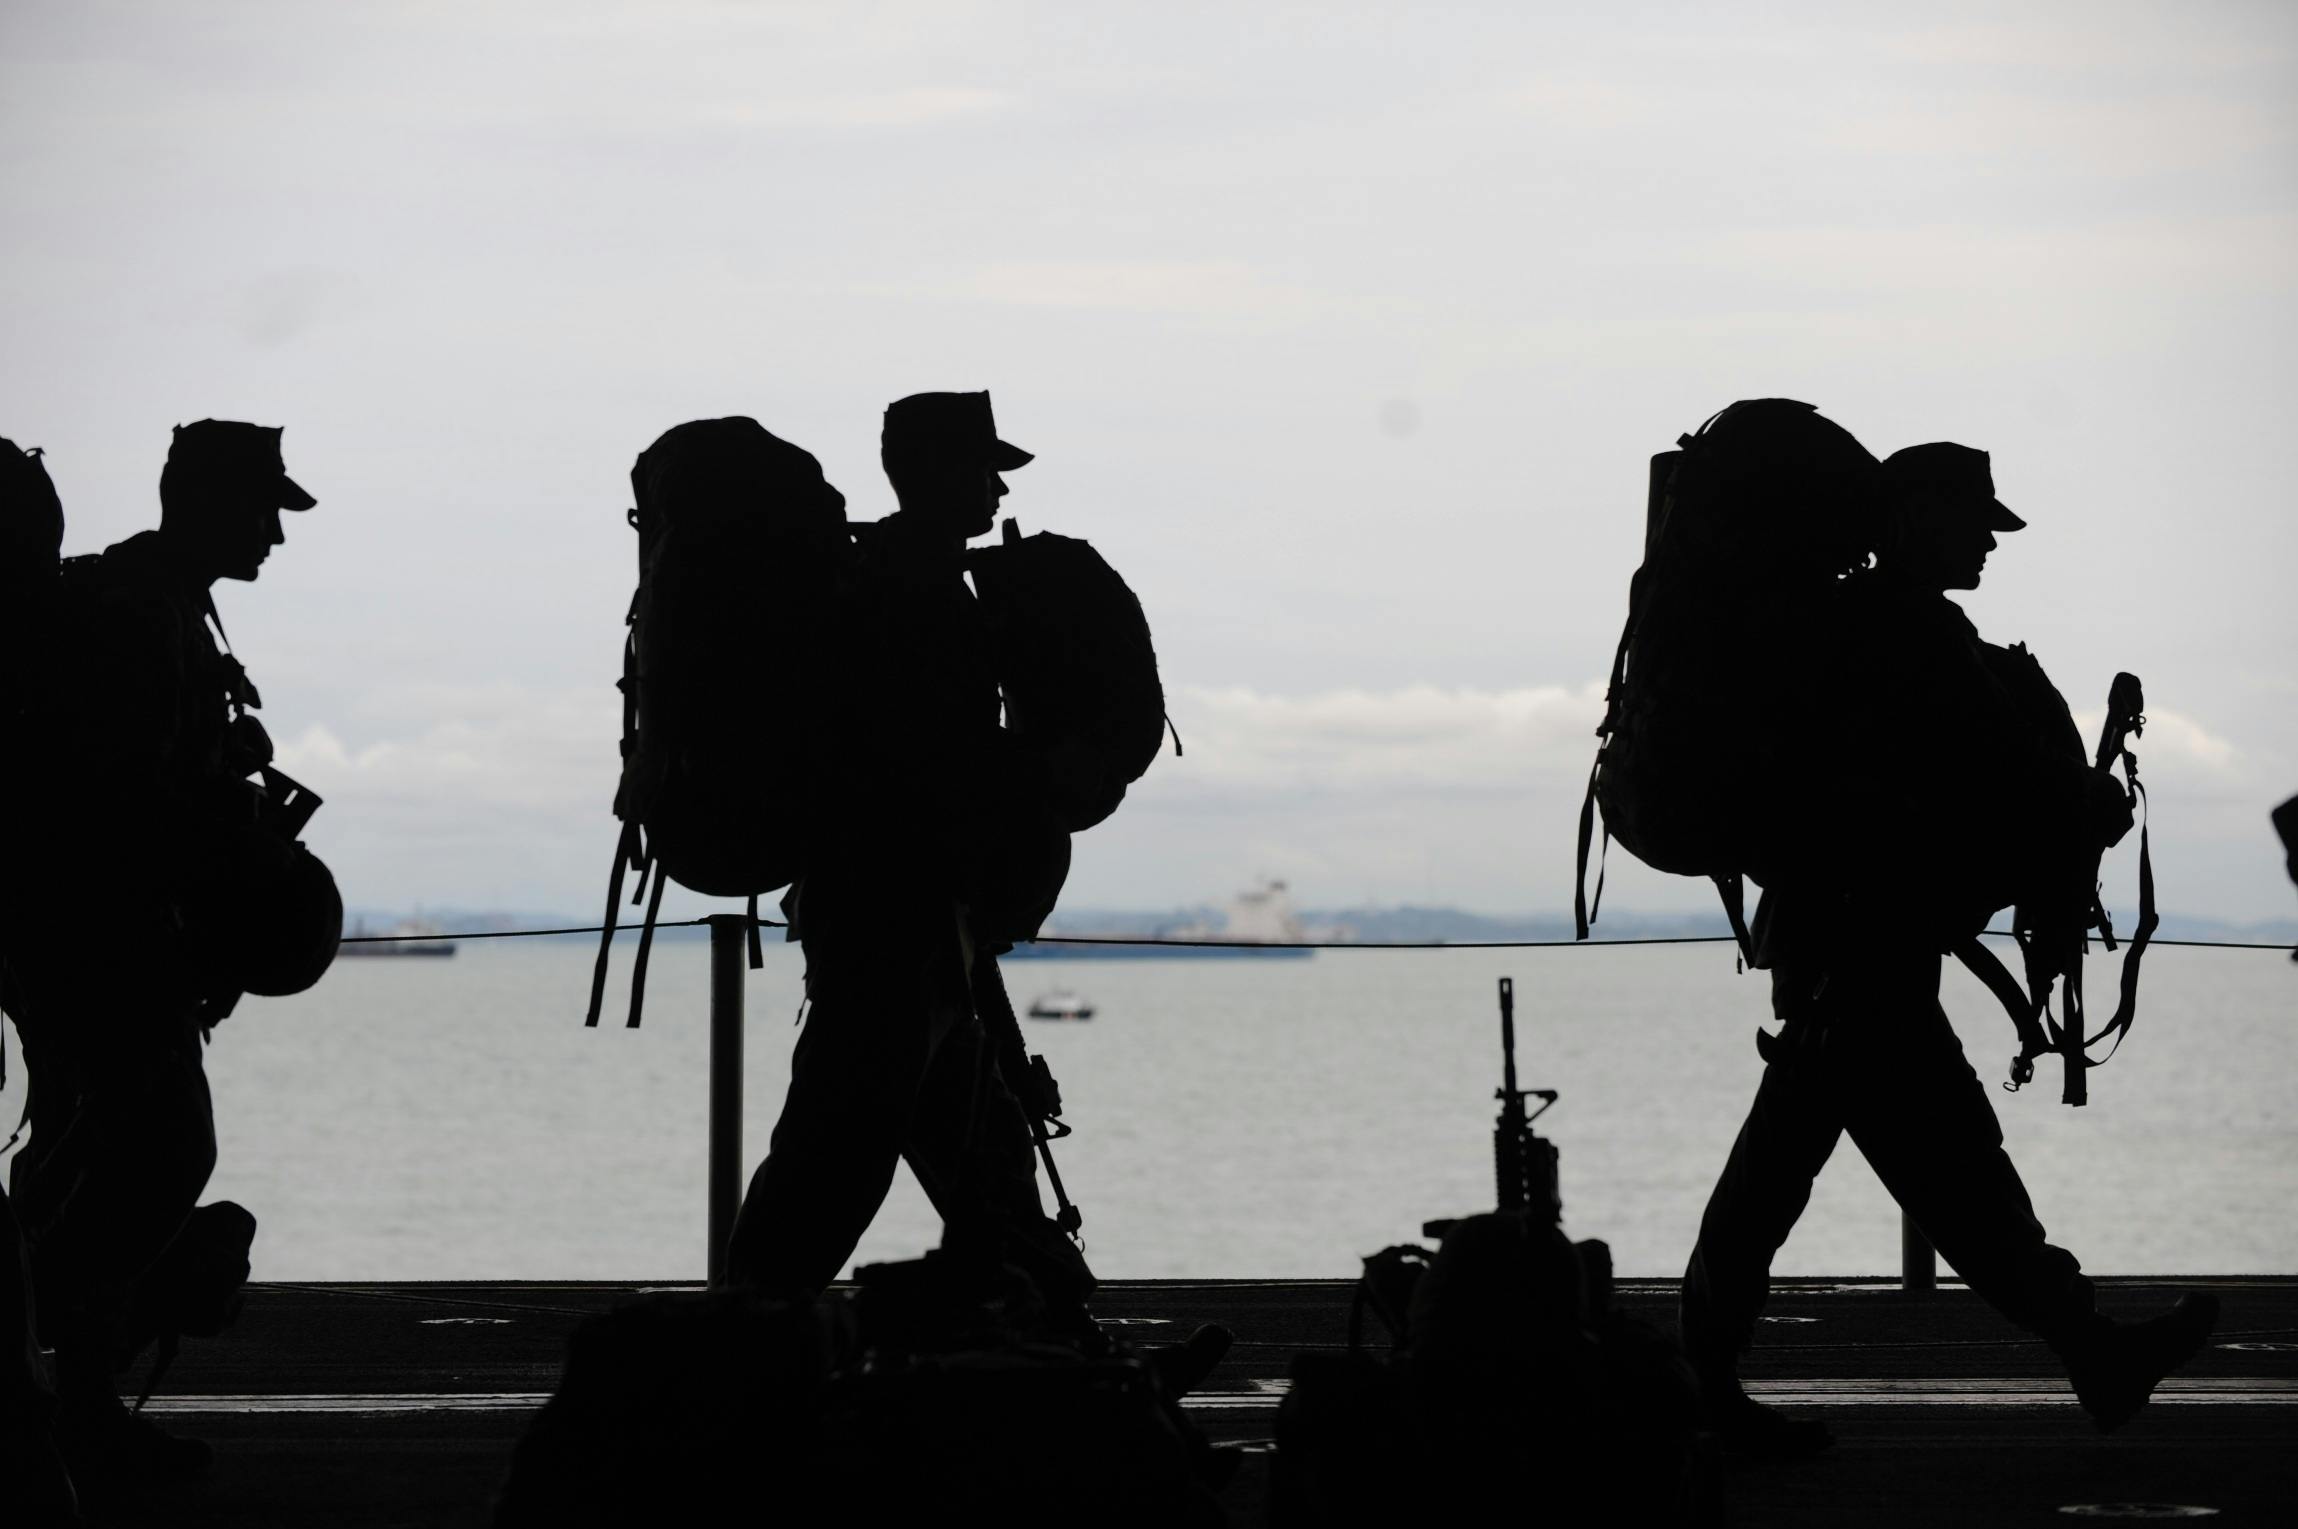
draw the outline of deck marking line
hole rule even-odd
[[[1750,1394],[1785,1405],[1995,1407],[2073,1406],[2074,1398],[2063,1382],[2049,1379],[1983,1377],[1954,1380],[1852,1379],[1748,1382]],[[429,1412],[519,1412],[535,1410],[550,1399],[550,1393],[505,1392],[427,1393],[381,1392],[154,1396],[146,1409],[161,1414],[415,1414]],[[2173,1377],[2154,1392],[2155,1405],[2216,1406],[2298,1406],[2298,1380],[2276,1377]],[[1282,1400],[1281,1381],[1247,1381],[1254,1389],[1197,1392],[1182,1400],[1189,1411],[1261,1412],[1274,1410]]]

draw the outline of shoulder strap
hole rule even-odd
[[[1618,696],[1625,669],[1626,656],[1637,630],[1639,608],[1646,579],[1641,567],[1631,581],[1630,612],[1616,647],[1606,693],[1606,713],[1598,728],[1599,747],[1589,775],[1578,822],[1574,910],[1575,940],[1586,940],[1599,913],[1610,834],[1605,824],[1602,845],[1598,852],[1598,877],[1592,900],[1587,891],[1587,871],[1597,814],[1596,789],[1617,714]]]
[[[616,846],[607,894],[599,947],[594,964],[593,978],[585,1023],[586,1027],[596,1027],[599,1023],[614,934],[616,930],[622,891],[627,867],[636,861],[639,853],[637,822],[625,821]]]
[[[2040,1006],[1998,958],[1975,935],[1957,944],[1951,952],[1997,999],[2012,1022],[2021,1048],[2012,1063],[2010,1079],[2002,1085],[2008,1091],[2015,1092],[2032,1078],[2034,1059],[2051,1048],[2040,1024]]]
[[[640,1028],[645,986],[653,941],[664,891],[668,878],[657,864],[650,861],[640,865],[640,891],[645,892],[648,871],[654,872],[651,893],[647,896],[646,910],[634,963],[631,997],[625,1028]]]

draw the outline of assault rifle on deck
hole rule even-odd
[[[1558,1148],[1532,1130],[1532,1123],[1557,1102],[1557,1091],[1519,1089],[1516,1066],[1513,979],[1505,976],[1497,980],[1504,1062],[1503,1085],[1495,1094],[1501,1106],[1494,1132],[1494,1156],[1497,1210],[1523,1213],[1560,1225],[1561,1213]],[[1422,1235],[1441,1238],[1455,1223],[1451,1220],[1425,1222]],[[1527,1098],[1540,1101],[1538,1109],[1527,1111]]]

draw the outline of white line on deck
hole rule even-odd
[[[1749,1393],[1778,1405],[2003,1408],[2074,1406],[2074,1398],[2064,1382],[2044,1377],[1954,1379],[1854,1378],[1748,1382]],[[154,1396],[146,1409],[158,1414],[412,1414],[438,1412],[532,1412],[549,1399],[549,1393],[377,1393],[338,1393]],[[2206,1406],[2298,1406],[2298,1379],[2283,1377],[2182,1377],[2169,1379],[2153,1392],[2155,1405]],[[1280,1404],[1285,1382],[1258,1379],[1247,1383],[1255,1389],[1199,1392],[1183,1400],[1187,1410],[1218,1412],[1271,1412]]]

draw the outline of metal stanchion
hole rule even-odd
[[[749,919],[741,914],[710,915],[710,1031],[708,1101],[708,1277],[713,1286],[723,1281],[728,1245],[741,1195],[744,990]]]
[[[1903,1211],[1901,1221],[1902,1240],[1901,1263],[1902,1292],[1909,1294],[1931,1294],[1937,1290],[1936,1254],[1932,1244],[1913,1218]]]

